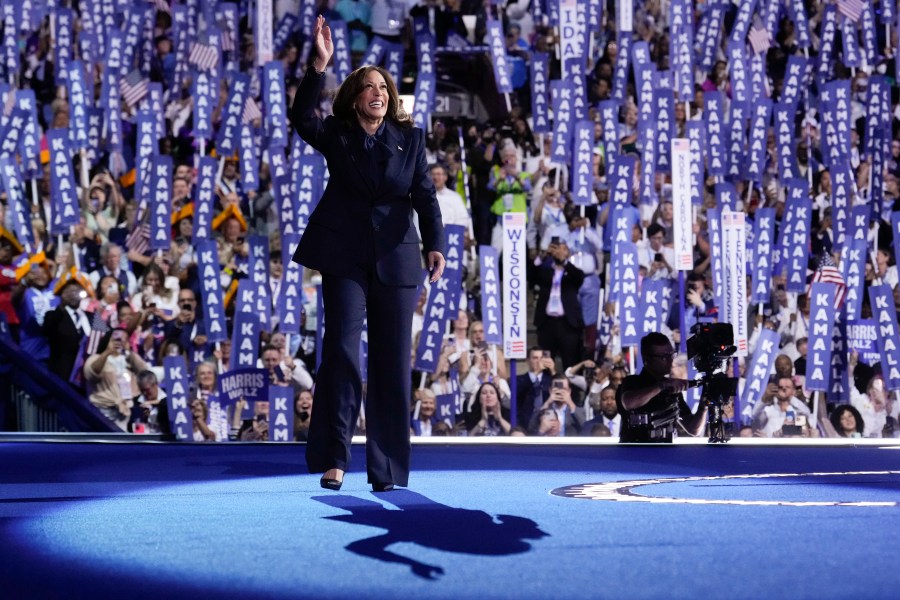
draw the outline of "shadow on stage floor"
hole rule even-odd
[[[8,598],[200,598],[227,595],[255,598],[548,598],[698,598],[795,598],[894,597],[895,577],[870,557],[891,552],[900,528],[900,446],[870,442],[841,446],[734,442],[726,445],[623,446],[605,443],[479,443],[435,440],[414,446],[410,489],[375,495],[366,483],[363,446],[354,446],[354,464],[338,494],[320,489],[317,476],[305,473],[302,444],[183,445],[126,443],[0,442],[0,581]]]

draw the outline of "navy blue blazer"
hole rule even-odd
[[[372,254],[378,279],[385,285],[412,286],[422,283],[423,265],[418,236],[412,220],[412,209],[418,214],[424,252],[436,251],[446,254],[441,215],[425,156],[425,135],[420,128],[403,128],[386,119],[383,133],[372,150],[379,173],[372,173],[373,160],[366,154],[356,123],[349,126],[331,115],[322,121],[314,112],[326,77],[310,68],[300,84],[291,107],[291,120],[299,136],[325,156],[330,174],[329,182],[319,203],[311,216],[292,260],[305,266],[328,274],[345,275]]]

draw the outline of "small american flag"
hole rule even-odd
[[[242,116],[242,123],[247,124],[262,118],[262,113],[256,101],[252,98],[248,97],[245,104]]]
[[[5,101],[3,107],[2,113],[4,117],[9,117],[12,113],[16,106],[17,101],[15,89],[10,89],[6,96]]]
[[[135,69],[120,80],[120,93],[123,100],[127,103],[129,107],[134,108],[140,100],[144,98],[148,92],[149,79],[143,76],[139,69]]]
[[[201,70],[208,71],[213,69],[218,65],[220,58],[218,49],[214,44],[210,44],[207,36],[201,36],[197,41],[192,44],[188,60],[189,63],[194,65]]]
[[[221,20],[218,25],[221,31],[221,51],[235,51],[234,34],[228,26],[227,21]]]
[[[837,7],[838,13],[845,16],[855,23],[858,22],[865,8],[865,0],[837,0]]]
[[[91,331],[89,335],[85,350],[86,357],[97,353],[100,342],[103,337],[110,329],[109,325],[102,316],[102,310],[98,307],[94,312],[91,321]]]
[[[128,235],[125,240],[125,246],[129,251],[133,251],[139,254],[146,254],[150,248],[150,226],[147,222],[139,226],[134,228]]]
[[[845,300],[847,287],[845,281],[836,266],[830,255],[826,252],[820,257],[817,268],[812,277],[809,285],[807,289],[807,296],[811,293],[812,284],[816,282],[832,283],[836,285],[835,300],[835,309],[839,309]]]
[[[770,46],[769,32],[763,27],[755,25],[749,29],[748,40],[755,54],[759,54],[767,51]]]

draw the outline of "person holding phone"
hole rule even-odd
[[[576,406],[572,399],[569,381],[564,374],[558,373],[552,377],[550,395],[538,411],[533,414],[528,430],[533,434],[538,434],[541,425],[540,416],[547,410],[552,410],[557,416],[559,423],[559,436],[579,436],[585,419],[582,409]]]
[[[537,286],[539,290],[534,312],[534,322],[540,347],[561,358],[564,367],[568,367],[580,362],[582,355],[584,323],[582,309],[578,295],[585,276],[583,271],[569,261],[570,252],[565,240],[554,237],[548,247],[546,255],[527,264],[528,268],[527,277],[529,284]]]
[[[122,326],[108,332],[100,342],[96,353],[88,357],[83,368],[89,399],[107,418],[114,422],[123,430],[127,430],[134,398],[138,397],[137,375],[149,369],[149,365],[139,356],[128,349],[128,334]]]
[[[496,369],[493,359],[493,354],[487,344],[483,342],[475,348],[471,366],[466,376],[462,381],[460,388],[463,394],[471,397],[482,384],[488,382],[494,383],[497,387],[502,401],[508,406],[511,395],[511,391],[506,380],[496,374]]]
[[[531,174],[520,170],[518,153],[514,144],[510,142],[499,149],[500,163],[491,169],[487,186],[495,195],[490,209],[493,216],[494,223],[491,236],[491,246],[502,251],[502,214],[515,212],[526,213],[528,196],[531,190]]]
[[[177,299],[178,311],[173,319],[164,323],[164,335],[166,340],[178,342],[179,346],[186,349],[191,348],[202,349],[207,343],[208,339],[206,335],[205,326],[202,316],[198,313],[195,292],[189,288],[179,290]]]
[[[796,387],[793,380],[789,375],[777,377],[776,384],[776,391],[774,401],[770,404],[760,401],[755,404],[752,417],[755,428],[760,431],[763,437],[774,437],[777,431],[780,435],[796,435],[797,419],[800,415],[805,419],[811,419],[811,412],[808,406],[796,396]],[[783,429],[785,425],[789,428]]]
[[[326,322],[322,356],[314,394],[316,409],[312,416],[306,453],[309,472],[322,473],[321,486],[337,491],[350,464],[350,443],[362,400],[359,346],[364,318],[368,318],[368,374],[366,406],[368,480],[374,491],[390,491],[396,485],[407,486],[409,479],[412,317],[422,276],[422,252],[432,285],[440,279],[445,265],[444,235],[440,209],[425,156],[425,135],[401,108],[397,88],[387,70],[370,64],[354,70],[340,86],[333,102],[333,115],[321,120],[316,111],[326,81],[325,70],[334,52],[331,30],[320,14],[311,37],[316,54],[294,96],[289,118],[301,138],[324,155],[331,175],[321,200],[309,218],[307,227],[292,259],[321,273]],[[412,221],[413,210],[418,218],[423,252]]]
[[[653,222],[647,228],[647,239],[638,243],[638,250],[639,266],[646,268],[647,276],[651,279],[663,279],[674,277],[677,273],[674,267],[674,249],[664,245],[666,230],[661,224]]]
[[[471,415],[480,415],[480,418],[474,426],[469,428],[468,436],[500,436],[509,435],[512,428],[509,418],[509,411],[501,405],[499,389],[493,383],[487,382],[480,386],[475,395]]]

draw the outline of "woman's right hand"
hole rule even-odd
[[[313,39],[317,54],[317,57],[313,64],[317,71],[321,72],[324,71],[333,54],[334,50],[330,27],[327,25],[323,16],[318,15],[313,34]]]

